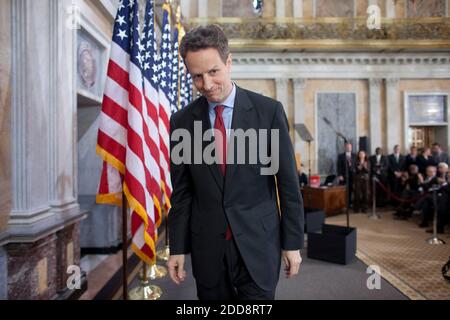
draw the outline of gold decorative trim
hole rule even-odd
[[[258,49],[285,50],[320,49],[331,49],[335,50],[344,49],[390,49],[394,50],[403,49],[434,49],[438,48],[445,49],[450,49],[450,40],[348,40],[328,39],[314,40],[292,39],[275,39],[271,40],[249,39],[230,39],[230,47],[237,50]]]

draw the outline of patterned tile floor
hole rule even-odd
[[[380,212],[381,220],[371,220],[364,214],[350,214],[350,225],[357,228],[357,257],[369,265],[376,265],[380,267],[381,275],[384,278],[412,300],[450,300],[450,284],[442,277],[441,268],[448,260],[450,256],[450,233],[448,228],[444,234],[437,236],[447,243],[439,246],[427,244],[425,240],[431,237],[431,234],[418,227],[419,217],[415,216],[406,221],[393,219],[391,211]],[[327,218],[326,224],[346,225],[345,215]]]

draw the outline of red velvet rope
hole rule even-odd
[[[411,199],[405,199],[398,196],[394,193],[392,192],[378,180],[375,180],[376,182],[383,190],[385,192],[391,197],[400,202],[409,203],[413,203],[423,199],[429,194],[428,192],[423,195],[420,195],[415,197]]]

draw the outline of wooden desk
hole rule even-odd
[[[303,188],[303,198],[305,207],[316,208],[324,210],[327,216],[331,216],[341,214],[346,207],[346,190],[345,186],[336,186],[324,188],[314,188],[307,186]]]

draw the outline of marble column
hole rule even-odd
[[[49,64],[50,79],[49,106],[49,147],[48,151],[49,163],[49,193],[50,205],[53,212],[62,212],[78,206],[76,199],[76,149],[77,139],[76,130],[77,126],[76,119],[77,110],[75,77],[74,73],[76,61],[76,46],[74,42],[76,35],[76,30],[71,30],[66,27],[66,8],[71,5],[71,0],[50,0],[50,23],[53,27],[50,36],[50,61],[58,62]]]
[[[285,1],[287,0],[276,0],[276,18],[284,18],[286,17],[286,13],[285,10],[286,6]]]
[[[6,300],[7,298],[7,278],[8,280],[7,273],[7,256],[5,251],[3,247],[0,247],[0,300]]]
[[[297,78],[293,79],[294,89],[294,126],[298,124],[306,124],[304,95],[305,95],[306,82],[307,80],[303,78]],[[303,141],[296,131],[294,134],[294,149],[296,154],[300,153],[302,161],[306,168],[308,165],[309,156],[313,156],[308,154],[308,147],[307,143]],[[310,151],[313,152],[313,150]]]
[[[389,78],[385,80],[386,84],[386,115],[387,113],[386,122],[386,139],[387,153],[392,153],[393,148],[396,144],[400,144],[402,149],[406,146],[401,146],[402,128],[402,114],[401,109],[399,105],[399,78]]]
[[[303,16],[303,0],[292,0],[293,2],[293,17],[296,18],[302,18]]]
[[[396,16],[395,6],[396,0],[385,0],[386,2],[386,17],[389,18],[395,18]]]
[[[191,0],[180,0],[180,4],[181,12],[183,16],[183,17],[187,18],[191,17]]]
[[[41,18],[50,16],[50,1],[17,0],[12,2],[12,101],[11,105],[12,113],[12,146],[11,162],[12,166],[12,210],[9,224],[29,224],[48,217],[53,214],[50,210],[49,200],[49,133],[49,110],[50,75],[49,68],[51,55],[49,41],[50,20]]]
[[[79,234],[78,224],[86,215],[80,211],[77,200],[76,179],[76,142],[77,136],[76,119],[77,115],[75,78],[76,30],[67,27],[67,8],[72,5],[72,0],[13,0],[11,4],[11,125],[12,209],[6,233],[0,235],[8,257],[8,299],[54,299],[57,294],[57,276],[62,277],[66,270],[57,266],[64,266],[65,251],[55,249],[66,247],[72,241],[74,253],[79,251],[79,243],[75,241]],[[77,231],[72,233],[70,242],[66,237],[56,237],[57,232],[64,233],[66,229]]]
[[[10,159],[11,149],[11,78],[11,20],[11,0],[0,1],[0,65],[0,156],[0,161],[1,165],[0,172],[0,233],[6,229],[8,224],[11,208],[11,163]]]
[[[276,81],[276,99],[282,103],[286,116],[289,120],[288,101],[288,85],[289,79],[285,78],[277,78]]]
[[[377,147],[383,147],[382,138],[382,123],[381,100],[381,89],[382,79],[369,79],[369,114],[370,136],[370,146],[371,154],[374,154]]]
[[[198,0],[198,17],[201,18],[207,18],[208,16],[208,1],[206,0]]]

